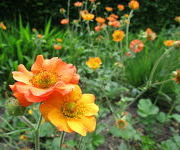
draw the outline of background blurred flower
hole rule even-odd
[[[105,23],[105,19],[101,17],[96,17],[96,19],[95,19],[98,23],[102,24]]]
[[[0,28],[4,30],[8,29],[7,28],[3,22],[0,22]]]
[[[63,19],[59,22],[62,24],[68,24],[69,23],[69,19]]]
[[[173,80],[175,80],[179,85],[180,83],[180,69],[178,70],[173,72],[174,77]]]
[[[109,12],[113,11],[113,8],[111,7],[105,7],[105,10]]]
[[[100,67],[102,63],[101,59],[98,57],[91,57],[87,60],[89,61],[86,61],[86,65],[90,68],[92,69],[96,69]]]
[[[125,129],[128,125],[128,122],[122,119],[118,120],[116,122],[117,127],[121,129]]]
[[[149,40],[155,40],[157,36],[155,32],[151,31],[153,30],[149,28],[147,28],[145,34],[146,34],[146,38]]]
[[[85,11],[81,11],[80,14],[83,19],[87,21],[93,20],[94,18],[94,14],[89,13],[88,11],[84,10]]]
[[[132,40],[130,43],[130,50],[136,53],[137,53],[143,50],[144,46],[144,43],[140,40]]]
[[[56,41],[60,43],[64,41],[60,38],[56,38]]]
[[[59,50],[62,49],[62,46],[57,44],[54,44],[53,47],[55,50]]]
[[[175,19],[176,22],[180,23],[180,16],[176,16]]]
[[[80,7],[83,6],[83,3],[78,1],[74,3],[75,8],[76,7]]]
[[[124,36],[125,36],[124,31],[120,30],[115,30],[112,35],[114,41],[119,42],[123,40]]]
[[[166,40],[165,42],[164,40],[164,45],[168,47],[170,47],[174,45],[174,41],[172,40]]]
[[[125,9],[124,5],[120,4],[116,6],[118,7],[117,8],[121,11],[123,11]]]
[[[134,10],[139,9],[139,2],[135,0],[133,0],[128,3],[130,4],[128,4],[130,9]]]

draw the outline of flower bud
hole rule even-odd
[[[22,107],[24,106],[19,105],[19,101],[17,99],[13,98],[9,98],[6,102],[6,109],[9,115],[15,116],[19,116],[23,115],[26,109],[26,107]]]

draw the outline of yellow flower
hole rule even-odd
[[[165,42],[164,40],[164,45],[168,47],[170,47],[174,45],[174,41],[172,40],[166,40]]]
[[[56,38],[56,41],[61,43],[63,40],[60,38]]]
[[[54,44],[53,47],[55,50],[61,50],[62,48],[62,46],[57,44]]]
[[[64,131],[69,133],[74,132],[75,132],[83,136],[86,136],[87,132],[91,132],[95,130],[96,125],[96,121],[95,116],[99,110],[98,106],[94,103],[95,99],[95,96],[91,94],[82,94],[82,92],[79,86],[75,85],[73,91],[68,94],[64,96],[60,95],[58,92],[51,95],[51,97],[46,101],[42,104],[40,106],[40,110],[42,114],[46,121],[50,121],[54,126],[56,126],[59,131]]]
[[[90,68],[92,69],[96,69],[100,67],[102,63],[101,59],[98,57],[91,57],[87,60],[89,61],[86,61],[86,65]]]
[[[124,36],[125,36],[124,31],[120,30],[115,30],[112,35],[114,41],[119,42],[123,40]]]
[[[179,23],[180,23],[180,16],[176,16],[174,20]]]
[[[180,84],[180,69],[178,70],[173,72],[174,78],[172,79],[176,81],[176,83]]]
[[[0,28],[4,30],[8,29],[7,28],[2,21],[1,23],[0,21]]]
[[[85,11],[81,11],[80,14],[83,19],[87,21],[93,20],[94,18],[94,14],[92,14],[84,10]]]
[[[33,112],[30,108],[28,111],[29,116],[30,115],[34,114],[33,113]]]
[[[130,4],[128,4],[130,9],[135,10],[139,9],[139,2],[134,0],[132,0],[128,3]]]
[[[117,127],[121,129],[125,129],[128,125],[128,122],[122,119],[118,120],[116,122]]]
[[[29,138],[28,137],[24,135],[20,135],[19,139],[25,141]]]

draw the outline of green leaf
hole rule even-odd
[[[173,114],[171,117],[177,121],[179,124],[180,122],[180,115],[178,114]]]
[[[141,99],[138,104],[138,114],[142,117],[147,117],[151,115],[155,115],[159,112],[159,108],[153,104],[152,103],[150,99]]]

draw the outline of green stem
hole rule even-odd
[[[128,40],[129,27],[131,18],[132,18],[133,10],[131,10],[129,16],[128,17],[128,21],[126,27],[126,36],[125,34],[126,38],[126,47],[128,51],[128,46],[129,48],[128,44],[129,46],[128,42],[129,38]]]
[[[21,116],[19,117],[21,121],[22,121],[31,128],[35,129],[34,124],[28,119],[24,116]]]
[[[60,146],[59,150],[62,150],[62,145],[64,141],[65,136],[65,132],[61,132],[60,139]]]
[[[40,145],[39,132],[40,126],[42,119],[42,114],[39,119],[36,127],[34,132],[35,136],[35,150],[40,150]]]
[[[157,59],[158,60],[154,63],[156,64],[154,65],[150,74],[150,75],[149,79],[147,83],[147,87],[149,87],[151,85],[153,77],[154,77],[154,74],[159,64],[164,57],[170,52],[172,48],[171,48],[167,50]]]
[[[11,126],[11,125],[7,120],[0,116],[0,119],[4,121],[11,130],[14,130],[13,126]]]
[[[109,107],[110,111],[111,111],[114,118],[115,119],[117,119],[116,115],[114,114],[115,112],[107,96],[106,98],[105,96],[106,100],[106,101]]]
[[[15,134],[23,132],[30,130],[29,128],[27,129],[22,129],[9,132],[1,134],[0,133],[0,137],[7,136],[12,135],[10,134]]]
[[[81,136],[79,141],[78,146],[77,148],[81,150],[83,140],[83,136]]]

